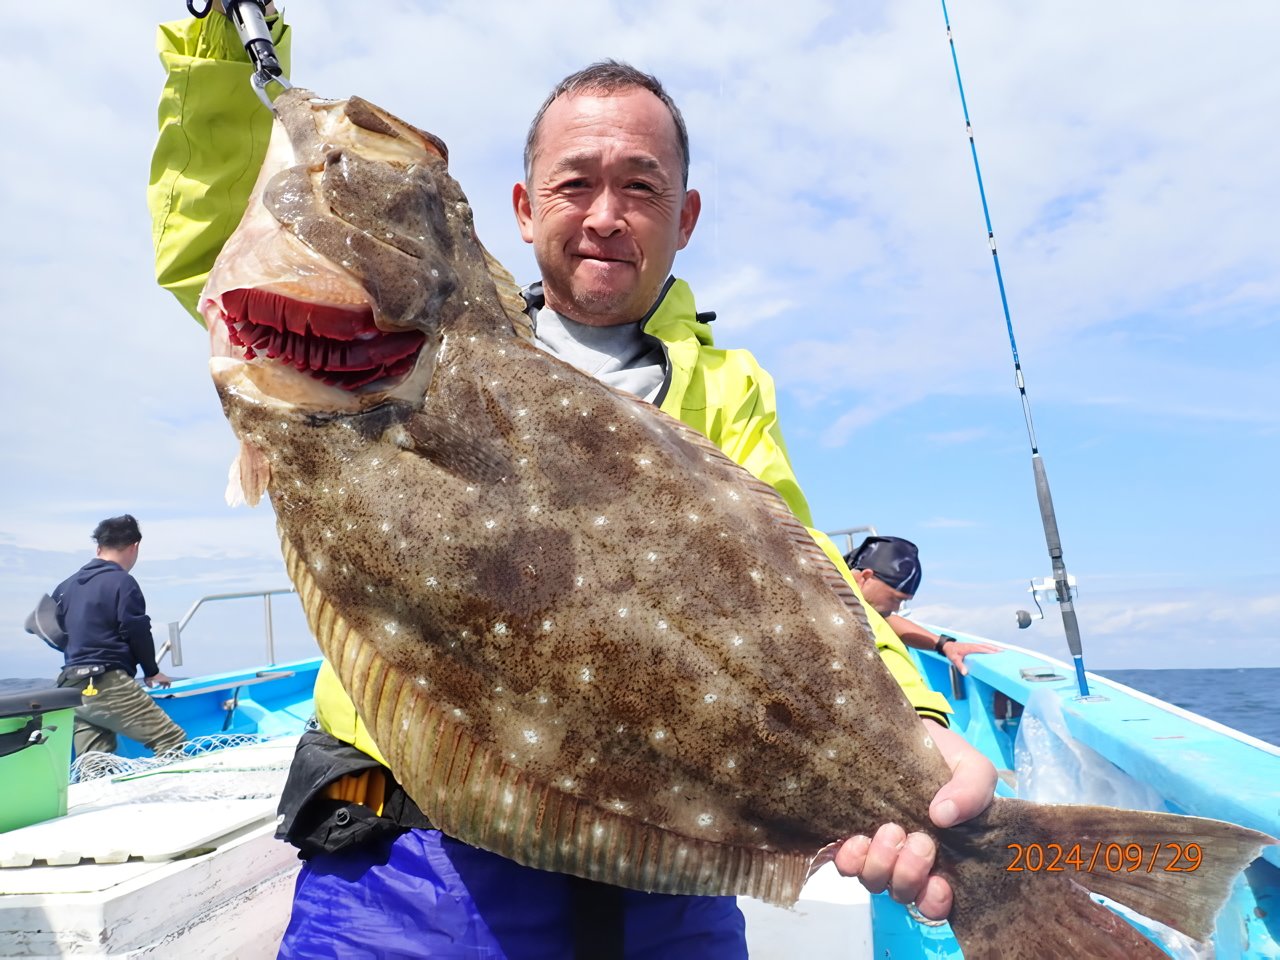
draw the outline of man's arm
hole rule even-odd
[[[158,51],[167,76],[158,111],[159,135],[153,155],[147,198],[152,217],[157,281],[172,292],[195,318],[198,297],[217,254],[240,221],[264,156],[270,135],[272,116],[256,97],[249,83],[252,67],[232,24],[223,15],[161,24],[157,34]],[[289,69],[290,29],[278,18],[269,24],[283,67]]]
[[[144,678],[155,677],[159,672],[155,657],[154,639],[151,632],[151,621],[145,607],[145,600],[139,586],[132,576],[125,574],[118,590],[116,615],[121,633],[131,649],[134,658],[142,668]]]
[[[907,646],[925,650],[931,650],[943,654],[962,675],[967,675],[968,670],[964,663],[964,658],[971,653],[991,653],[1000,652],[1001,648],[992,644],[963,642],[950,638],[940,645],[942,635],[936,634],[909,620],[896,614],[890,614],[887,618],[888,625]]]

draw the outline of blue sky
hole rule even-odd
[[[523,280],[534,268],[508,210],[526,125],[548,88],[563,74],[601,56],[628,59],[662,77],[684,109],[693,137],[691,183],[703,192],[703,219],[676,267],[717,319],[718,342],[753,349],[776,378],[789,450],[822,528],[869,524],[920,543],[926,574],[914,611],[920,618],[1059,654],[1065,649],[1057,613],[1021,632],[1013,624],[1029,579],[1049,574],[1020,408],[939,3],[864,3],[853,17],[837,2],[620,4],[524,2],[380,3],[376,20],[319,0],[296,6],[294,80],[330,97],[360,93],[444,138],[486,244]],[[1213,7],[1200,3],[973,4],[949,5],[1038,435],[1055,495],[1067,564],[1080,583],[1078,608],[1089,666],[1280,666],[1280,509],[1276,505],[1280,404],[1279,138],[1272,119],[1280,91],[1274,48],[1280,9],[1263,0]],[[0,491],[0,675],[52,675],[57,659],[20,629],[33,600],[90,556],[89,531],[105,515],[135,512],[146,534],[138,574],[157,624],[176,619],[202,594],[285,585],[270,510],[227,509],[221,497],[234,447],[207,376],[205,336],[152,280],[144,194],[161,73],[153,51],[154,22],[184,13],[179,2],[116,4],[109,14],[61,1],[12,9],[0,39],[0,76],[10,93],[0,189],[7,227],[0,235],[0,299],[9,348],[0,355],[5,463]],[[256,660],[262,652],[259,606],[208,617],[188,645],[188,673]],[[283,657],[311,652],[287,600],[275,609]]]

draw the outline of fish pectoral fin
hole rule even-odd
[[[505,453],[488,438],[480,436],[463,424],[419,414],[408,418],[407,430],[411,440],[410,449],[442,469],[468,482],[492,484],[505,480],[511,473],[511,466]]]
[[[261,450],[242,439],[239,452],[230,465],[225,498],[228,505],[234,507],[246,504],[256,506],[267,489],[270,477],[270,468],[268,460]]]

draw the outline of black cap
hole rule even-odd
[[[892,588],[902,593],[914,596],[921,582],[922,572],[916,545],[900,537],[867,537],[861,545],[844,557],[851,569],[870,569],[879,579]]]

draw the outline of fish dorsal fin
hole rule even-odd
[[[497,294],[504,311],[512,323],[516,333],[523,339],[530,341],[534,339],[532,323],[525,310],[526,305],[519,286],[510,272],[480,243],[488,271],[494,283]]]

